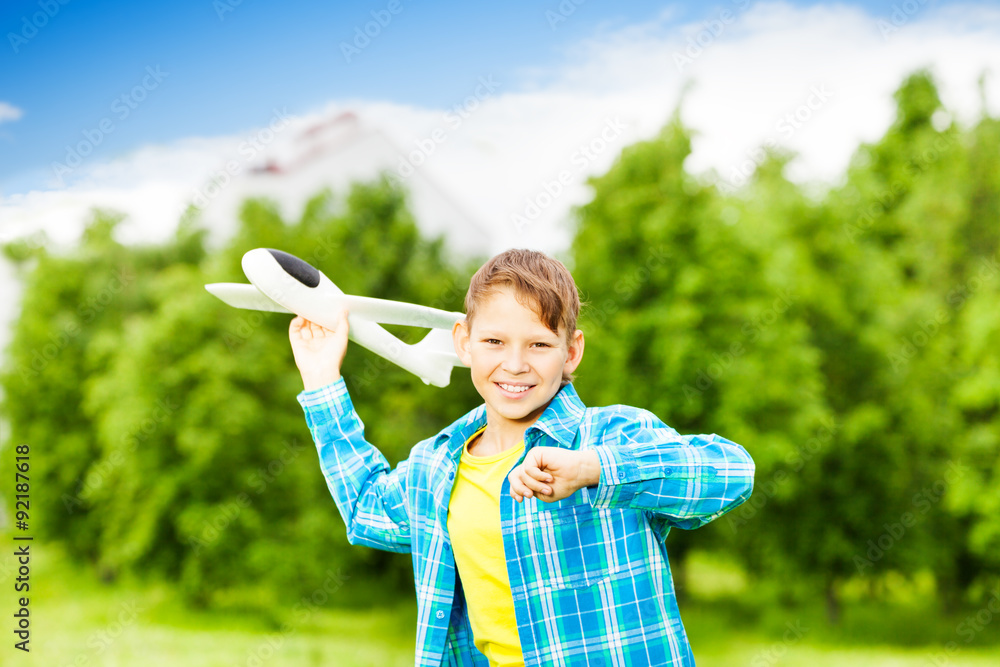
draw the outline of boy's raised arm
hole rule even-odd
[[[650,512],[667,520],[669,524],[686,529],[694,529],[711,521],[740,505],[752,493],[755,464],[744,448],[718,435],[680,435],[648,411],[622,407],[623,411],[614,416],[603,437],[593,448],[600,461],[600,480],[592,504],[604,507],[625,506]]]
[[[408,552],[411,544],[405,485],[407,462],[403,461],[393,470],[379,450],[364,439],[364,427],[351,402],[346,385],[339,372],[346,350],[348,325],[345,311],[333,332],[297,316],[290,325],[289,335],[296,363],[302,375],[305,389],[298,397],[319,454],[321,467],[331,493],[346,524],[349,542],[395,552]]]
[[[298,316],[291,321],[289,327],[289,337],[295,361],[302,377],[305,390],[310,391],[318,389],[340,379],[340,369],[347,350],[349,327],[346,309],[339,314],[336,330],[331,330]]]

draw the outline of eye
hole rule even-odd
[[[501,342],[497,339],[493,338],[488,338],[490,339],[484,339],[483,343],[484,342],[485,342],[489,344],[498,344]]]
[[[548,343],[540,342],[538,342],[536,343],[533,344],[536,345],[543,347],[551,347]]]

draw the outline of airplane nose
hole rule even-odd
[[[267,248],[267,250],[274,258],[285,272],[300,282],[308,287],[313,288],[317,287],[320,282],[320,272],[315,268],[306,262],[295,256],[279,250]]]

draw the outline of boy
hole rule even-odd
[[[453,327],[453,343],[485,403],[411,449],[410,457],[392,470],[378,450],[364,440],[363,429],[339,372],[348,345],[346,312],[332,332],[298,317],[290,324],[290,340],[305,389],[298,397],[318,448],[323,471],[346,525],[350,543],[412,554],[418,609],[416,666],[614,665],[619,666],[694,665],[678,609],[663,540],[672,526],[695,529],[741,504],[752,492],[754,465],[744,448],[718,436],[681,436],[648,411],[626,406],[585,408],[570,382],[584,352],[584,333],[575,328],[580,305],[573,277],[561,263],[537,251],[509,250],[491,259],[473,275],[465,303],[466,319]]]

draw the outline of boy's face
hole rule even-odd
[[[573,372],[581,361],[584,347],[583,332],[577,329],[568,343],[565,330],[560,326],[559,333],[553,333],[539,319],[534,310],[518,302],[511,287],[500,287],[479,306],[470,332],[463,321],[454,325],[453,334],[457,355],[470,368],[473,383],[485,402],[489,420],[509,420],[528,426],[537,419],[560,388],[563,374]]]

